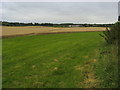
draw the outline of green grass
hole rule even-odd
[[[102,46],[104,41],[98,34],[102,32],[83,32],[79,33],[59,34],[40,35],[32,36],[24,36],[20,37],[10,38],[3,39],[3,88],[10,88],[8,87],[17,88],[41,88],[74,88],[85,87],[82,83],[85,79],[85,73],[84,69],[79,69],[79,67],[84,67],[85,63],[88,62],[92,61],[94,59],[99,57],[96,56],[96,52],[98,52],[98,49],[103,47]],[[88,70],[90,69],[88,68],[84,68]]]
[[[102,82],[100,83],[100,87],[107,88],[117,88],[118,86],[118,81],[119,83],[118,78],[118,46],[114,45],[105,45],[104,47],[100,48],[98,53],[100,54],[97,55],[98,61],[99,62],[95,63],[94,68],[96,69],[93,69],[97,72],[95,72],[96,74]]]

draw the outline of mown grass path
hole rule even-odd
[[[9,38],[3,39],[3,87],[6,88],[11,87],[16,88],[25,88],[29,87],[34,88],[71,88],[82,87],[86,87],[85,83],[84,84],[81,82],[85,82],[86,74],[85,71],[89,71],[93,72],[90,70],[90,63],[86,64],[86,62],[92,61],[96,59],[95,56],[97,51],[101,45],[103,41],[103,39],[98,34],[102,32],[82,32],[80,33],[59,34],[42,35],[30,36],[25,36],[13,38]],[[89,87],[96,87],[91,85],[90,85]],[[91,77],[94,76],[92,72]],[[89,66],[85,66],[85,65],[89,65]],[[90,79],[90,76],[86,76],[89,77]]]

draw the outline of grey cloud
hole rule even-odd
[[[3,8],[3,18],[1,18],[5,21],[11,21],[28,22],[37,22],[41,23],[44,22],[61,23],[65,22],[80,23],[113,23],[117,21],[118,9],[117,4],[118,6],[117,2],[103,2],[105,3],[99,2],[83,2],[85,3],[79,2],[55,2],[21,2],[17,3],[19,2],[14,3],[6,2],[5,4],[5,2],[1,5],[3,5],[2,10]]]
[[[118,14],[120,17],[120,0],[118,3]]]

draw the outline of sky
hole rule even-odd
[[[120,0],[0,0],[3,2],[118,2]]]
[[[0,20],[1,21],[18,22],[23,22],[27,23],[31,22],[34,23],[34,22],[41,23],[113,23],[117,21],[118,17],[118,2],[2,2],[2,9],[0,9],[1,10],[2,10],[1,14],[2,16],[2,20]]]
[[[120,0],[118,3],[118,14],[120,17]]]

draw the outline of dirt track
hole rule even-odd
[[[106,29],[103,27],[72,27],[68,28],[67,26],[67,28],[57,27],[48,27],[34,26],[19,27],[11,27],[7,26],[9,27],[3,26],[2,29],[2,37],[13,37],[17,36],[30,35],[46,34],[51,34],[62,33],[66,33],[81,32],[90,32],[99,31],[103,31]]]

